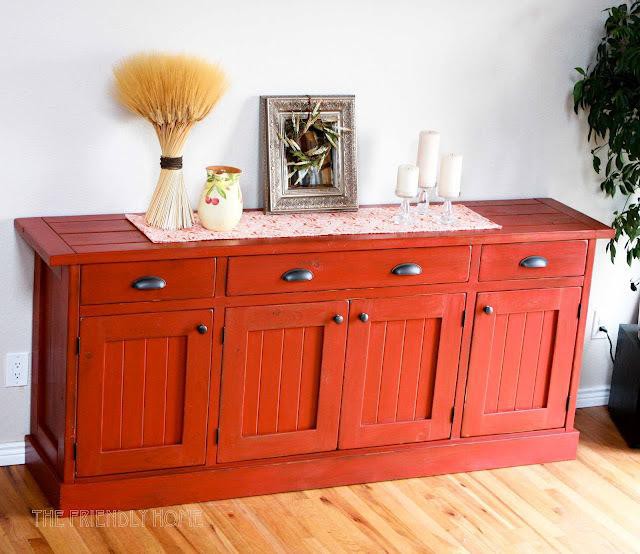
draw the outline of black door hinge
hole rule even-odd
[[[76,339],[76,354],[79,355],[80,353],[80,339],[79,335]]]
[[[75,441],[72,445],[72,456],[74,461],[77,460],[77,444]]]
[[[462,327],[464,327],[466,320],[466,311],[465,309],[462,313]]]
[[[569,409],[570,404],[571,400],[571,395],[570,395],[567,397],[565,410],[568,411]]]
[[[216,428],[215,433],[215,443],[218,444],[219,442],[220,429],[218,428]]]
[[[577,314],[578,320],[581,316],[582,304],[580,303],[579,302]]]
[[[225,334],[225,330],[224,326],[221,330],[221,343],[224,344]]]
[[[451,409],[450,417],[450,421],[452,422],[454,421],[455,411],[455,407],[454,405]]]

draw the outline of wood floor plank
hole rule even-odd
[[[383,483],[379,483],[374,488],[363,486],[361,490],[357,491],[352,487],[342,487],[335,489],[327,489],[324,498],[328,499],[332,505],[341,511],[373,542],[382,545],[388,552],[397,549],[403,551],[423,551],[434,552],[439,551],[432,545],[437,544],[441,551],[450,548],[453,544],[439,537],[445,535],[439,529],[435,529],[433,523],[424,517],[420,522],[414,521],[410,513],[399,504],[395,499],[384,490]]]
[[[313,508],[316,513],[321,513],[331,531],[331,535],[338,552],[376,551],[376,549],[387,550],[384,545],[385,539],[373,540],[369,532],[369,523],[366,518],[359,515],[355,521],[351,516],[349,509],[344,509],[347,502],[343,500],[338,504],[332,489],[319,489],[304,492],[306,496],[313,500]]]
[[[469,549],[478,552],[489,552],[484,537],[474,537],[470,540],[474,533],[470,529],[473,525],[468,521],[462,521],[461,514],[455,511],[450,504],[439,500],[439,495],[431,495],[436,490],[440,490],[440,486],[432,487],[424,487],[420,479],[416,479],[409,482],[390,482],[384,484],[389,496],[397,500],[399,507],[399,516],[404,519],[404,514],[411,515],[411,527],[422,532],[421,525],[425,527],[424,532],[420,533],[421,541],[431,552],[454,551]]]
[[[575,426],[582,432],[576,461],[322,489],[249,498],[63,519],[36,523],[32,510],[48,509],[47,502],[24,466],[0,467],[0,552],[87,553],[174,552],[300,553],[381,552],[560,552],[585,554],[607,552],[640,552],[640,450],[629,450],[611,422],[604,407],[578,410]]]

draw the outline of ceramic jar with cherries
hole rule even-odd
[[[210,166],[206,168],[207,178],[199,203],[198,214],[201,225],[209,230],[218,231],[229,231],[236,227],[242,215],[243,207],[242,194],[239,183],[241,169],[229,166]]]

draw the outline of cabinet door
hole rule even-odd
[[[486,435],[556,428],[564,426],[576,337],[581,289],[577,288],[554,289],[483,293],[478,295],[476,308],[462,431],[463,436]]]
[[[340,449],[444,439],[450,436],[462,330],[462,318],[465,301],[465,294],[430,295],[401,298],[362,300],[353,301],[351,305],[349,334],[340,433]]]
[[[225,316],[225,342],[223,360],[222,389],[218,457],[221,462],[334,450],[337,446],[337,439],[347,326],[348,303],[344,301],[265,306],[227,309]]]
[[[212,340],[211,336],[212,310],[192,311],[82,318],[80,327],[81,343],[78,389],[77,473],[81,476],[105,474],[203,464],[205,458],[208,394]]]

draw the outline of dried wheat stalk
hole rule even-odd
[[[153,126],[158,136],[162,152],[160,176],[145,217],[147,224],[162,229],[172,230],[191,227],[194,221],[181,170],[184,144],[193,125],[208,115],[226,89],[227,83],[225,75],[218,66],[195,57],[155,53],[143,53],[129,57],[118,64],[114,69],[118,99],[126,108],[149,121]]]

